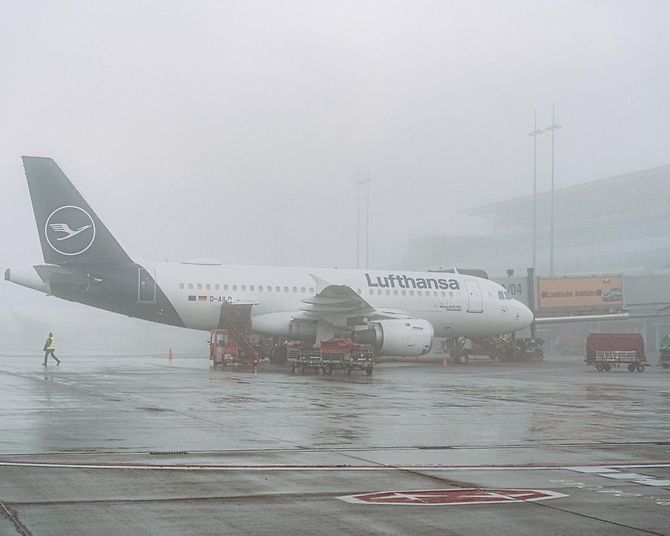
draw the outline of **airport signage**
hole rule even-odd
[[[513,277],[497,278],[493,278],[494,281],[504,287],[509,297],[517,300],[526,305],[529,305],[528,286],[528,277],[522,276],[511,276]]]
[[[450,488],[448,489],[438,489],[403,491],[387,491],[338,497],[338,499],[355,504],[382,505],[462,505],[485,504],[500,504],[538,501],[557,498],[566,497],[567,495],[551,491],[534,489],[502,489],[480,488]]]
[[[620,309],[623,305],[623,281],[621,276],[587,276],[585,277],[566,277],[538,278],[538,308],[540,312],[598,311],[603,310]]]

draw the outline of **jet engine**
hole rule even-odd
[[[420,356],[425,354],[431,349],[434,331],[432,324],[426,320],[414,318],[410,319],[394,319],[382,320],[369,323],[367,329],[353,331],[352,340],[357,343],[373,345],[379,355],[400,356]]]
[[[316,335],[316,330],[317,326],[316,322],[312,322],[294,319],[295,313],[289,312],[278,312],[254,316],[251,320],[252,327],[252,331],[265,335],[287,337],[298,340],[309,340],[313,341]]]

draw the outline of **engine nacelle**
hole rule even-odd
[[[315,340],[317,327],[316,322],[312,322],[293,319],[294,313],[288,312],[278,312],[254,316],[251,320],[252,331],[259,334],[286,337],[299,340]]]
[[[432,345],[434,330],[431,323],[422,319],[390,319],[368,323],[368,329],[354,331],[352,337],[353,342],[373,345],[378,354],[392,356],[420,356],[428,353]]]

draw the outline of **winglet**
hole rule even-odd
[[[324,289],[331,285],[331,283],[318,276],[314,274],[310,274],[310,276],[314,279],[316,286],[317,294],[321,293]]]

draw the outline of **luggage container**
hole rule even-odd
[[[599,372],[608,372],[614,367],[626,365],[628,372],[642,372],[647,364],[645,354],[643,337],[637,333],[592,333],[587,337],[585,362],[587,366],[594,366]]]

